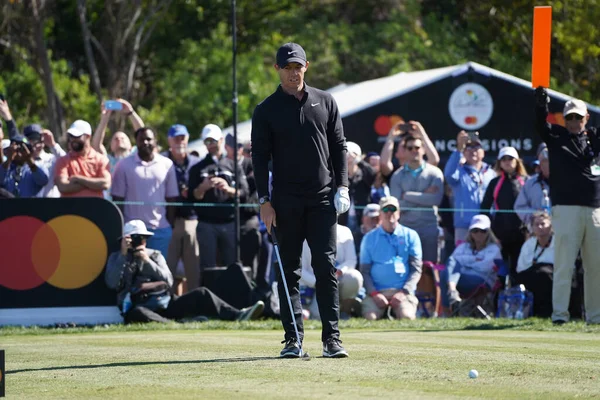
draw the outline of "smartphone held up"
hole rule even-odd
[[[106,100],[104,103],[104,108],[107,110],[118,111],[122,110],[123,106],[122,103],[116,100]]]

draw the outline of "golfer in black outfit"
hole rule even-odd
[[[301,341],[303,337],[303,323],[299,289],[299,281],[301,274],[301,252],[305,238],[311,250],[313,267],[316,277],[316,292],[322,324],[323,357],[348,357],[347,353],[341,345],[338,326],[339,314],[338,284],[335,273],[337,213],[346,213],[350,205],[348,186],[345,137],[337,105],[329,93],[308,86],[304,81],[304,75],[309,65],[303,47],[294,43],[286,43],[277,51],[275,68],[279,74],[281,83],[277,90],[256,107],[252,121],[252,153],[261,217],[270,232],[271,226],[275,226],[280,253]],[[280,314],[285,332],[285,345],[280,355],[284,357],[300,357],[300,351],[281,278],[279,281]],[[268,163],[272,160],[273,174],[271,196],[268,187],[269,176]]]

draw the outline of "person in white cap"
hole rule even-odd
[[[202,129],[201,138],[207,150],[207,155],[198,164],[198,169],[200,170],[212,164],[217,164],[225,155],[223,144],[224,142],[224,136],[220,127],[214,124],[208,124]]]
[[[588,323],[600,324],[600,293],[597,289],[600,285],[600,252],[598,248],[600,240],[600,138],[596,128],[586,127],[589,117],[586,104],[580,100],[573,99],[566,102],[563,109],[565,127],[547,122],[549,98],[546,90],[539,86],[535,91],[536,106],[535,110],[537,132],[547,145],[550,159],[550,177],[553,227],[555,232],[555,258],[553,288],[553,308],[552,321],[557,324],[563,324],[570,319],[569,306],[572,276],[578,252],[581,251],[584,273],[585,316]]]
[[[200,206],[194,208],[198,217],[197,236],[199,241],[201,274],[206,268],[212,268],[218,265],[229,266],[237,261],[237,253],[235,245],[235,208],[231,206],[235,203],[236,187],[240,203],[245,203],[249,192],[245,175],[242,168],[237,168],[237,176],[235,176],[235,165],[233,159],[227,157],[222,150],[223,137],[220,128],[210,123],[203,130],[203,138],[208,150],[207,156],[191,168],[189,173],[188,200],[195,203],[215,203],[224,205],[214,207]]]
[[[1,142],[2,152],[1,157],[0,157],[2,162],[4,162],[6,160],[5,149],[9,148],[10,146],[10,139],[2,139]]]
[[[347,156],[349,187],[349,193],[351,204],[348,212],[340,215],[337,222],[348,227],[354,233],[359,231],[362,218],[362,208],[371,202],[371,187],[375,181],[376,173],[375,169],[368,163],[363,160],[362,151],[359,145],[354,142],[346,142],[347,150]]]
[[[86,121],[82,120],[77,120],[67,129],[69,150],[68,154],[58,159],[55,166],[55,183],[62,197],[104,197],[103,191],[108,189],[111,184],[111,178],[109,162],[108,158],[93,149],[90,142],[92,131],[90,124]]]
[[[196,288],[179,297],[172,294],[173,276],[161,252],[147,247],[147,239],[153,236],[142,220],[132,220],[124,225],[120,251],[112,253],[109,257],[105,274],[105,281],[108,287],[117,291],[117,302],[126,323],[141,322],[161,322],[193,320],[199,321],[208,318],[243,321],[260,318],[265,305],[261,300],[249,307],[240,310],[228,304],[205,287]]]
[[[510,268],[510,275],[513,282],[515,277],[517,264],[520,251],[525,239],[521,221],[517,214],[513,212],[515,202],[527,178],[527,173],[523,163],[520,159],[517,150],[513,147],[508,146],[500,149],[494,168],[498,175],[488,184],[481,206],[481,211],[492,219],[492,230],[501,243],[503,259],[507,262]]]
[[[455,314],[461,304],[463,297],[468,297],[479,288],[490,290],[495,287],[498,278],[497,274],[499,270],[502,259],[499,243],[491,229],[491,220],[485,215],[479,214],[472,217],[466,240],[457,247],[449,258],[445,269],[440,272],[440,280],[442,299],[442,304],[447,308],[451,307],[452,313]]]

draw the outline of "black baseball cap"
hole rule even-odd
[[[234,148],[234,136],[230,134],[227,134],[225,138],[225,144],[230,147],[233,148]],[[239,148],[243,147],[243,145],[240,141],[239,143],[238,141],[237,146]]]
[[[290,42],[285,44],[281,46],[277,52],[276,59],[277,65],[280,67],[284,67],[291,62],[295,62],[305,66],[307,61],[305,52],[303,48],[299,44]]]

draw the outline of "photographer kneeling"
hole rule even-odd
[[[143,322],[163,322],[201,319],[197,317],[217,318],[222,320],[243,321],[259,318],[265,305],[260,301],[250,307],[240,310],[228,304],[205,287],[195,289],[179,297],[172,294],[173,277],[160,251],[146,248],[146,239],[152,235],[141,220],[133,220],[125,224],[120,251],[112,253],[109,258],[105,275],[105,280],[108,287],[118,291],[117,302],[126,323]]]

